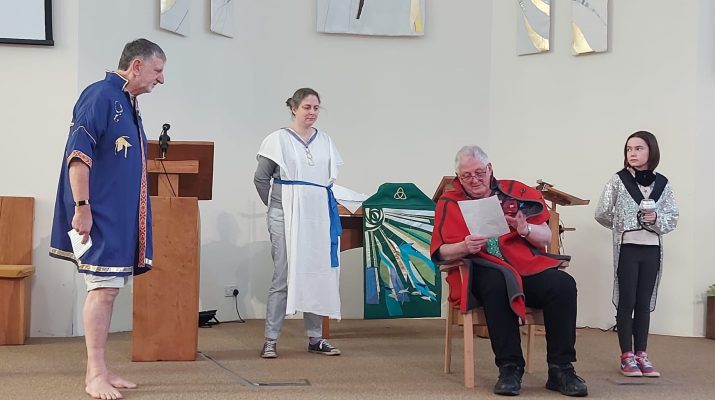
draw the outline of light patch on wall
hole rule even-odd
[[[160,28],[179,34],[183,36],[187,36],[189,31],[189,22],[190,0],[160,0]]]
[[[234,0],[211,0],[211,23],[210,28],[212,32],[228,37],[234,37]]]
[[[523,55],[540,53],[549,51],[550,47],[549,41],[550,37],[551,18],[550,5],[551,0],[517,0],[519,8],[518,12],[517,31],[517,55]]]
[[[575,55],[590,53],[603,52],[608,51],[608,0],[572,0],[572,46]]]
[[[317,31],[323,33],[339,33],[365,35],[398,36],[420,36],[424,35],[425,13],[425,6],[426,0],[317,0]]]

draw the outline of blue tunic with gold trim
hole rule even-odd
[[[116,72],[108,72],[104,80],[93,83],[84,90],[75,105],[62,164],[56,200],[50,247],[50,256],[74,262],[80,272],[96,275],[117,276],[138,275],[151,269],[152,259],[151,209],[148,193],[146,161],[147,140],[143,129],[141,116],[134,99],[124,89],[127,81]],[[74,214],[74,203],[69,178],[69,162],[77,158],[90,167],[89,184],[89,198],[93,221],[90,235],[93,245],[79,260],[74,256],[68,234]]]

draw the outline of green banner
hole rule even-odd
[[[430,260],[429,249],[434,222],[435,203],[411,183],[385,183],[380,186],[378,192],[363,202],[364,259],[365,273],[365,294],[364,319],[374,319],[436,317],[441,316],[441,280],[438,268]]]

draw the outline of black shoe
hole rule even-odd
[[[524,372],[524,368],[515,364],[507,364],[499,367],[499,377],[494,388],[494,393],[499,395],[514,396],[519,395],[521,387],[521,380]]]
[[[557,366],[550,366],[548,370],[548,379],[545,386],[548,389],[554,391],[558,391],[562,394],[568,396],[582,397],[588,395],[588,390],[585,381],[580,377],[576,375],[573,365],[569,364]]]

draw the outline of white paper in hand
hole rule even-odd
[[[469,230],[471,235],[481,235],[490,238],[500,236],[509,232],[509,227],[507,223],[500,203],[496,195],[487,198],[474,200],[466,200],[458,202],[465,221]]]
[[[90,236],[85,244],[81,243],[83,236],[73,229],[68,232],[69,239],[70,238],[74,254],[76,259],[80,259],[81,256],[86,253],[86,252],[92,245],[92,241]]]

